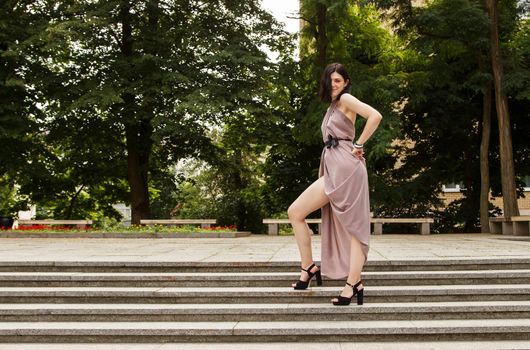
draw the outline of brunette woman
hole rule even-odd
[[[336,305],[349,305],[353,297],[357,295],[357,304],[362,305],[364,287],[361,280],[361,272],[366,261],[369,248],[370,232],[370,215],[368,181],[366,165],[364,157],[364,145],[377,128],[382,118],[381,114],[374,108],[360,101],[349,93],[351,82],[350,77],[343,65],[339,63],[333,63],[326,67],[320,82],[320,101],[330,104],[321,126],[324,145],[320,163],[319,178],[304,191],[291,205],[288,210],[289,219],[293,227],[301,258],[301,279],[293,285],[294,289],[307,289],[314,276],[318,285],[322,284],[322,275],[335,279],[346,278],[346,284],[339,296],[331,301]],[[311,212],[322,208],[321,257],[321,268],[315,264],[312,255],[310,230],[304,220]],[[367,118],[366,123],[360,136],[355,140],[355,123],[357,116]]]

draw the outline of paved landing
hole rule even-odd
[[[114,239],[80,238],[0,238],[0,261],[90,261],[183,262],[229,262],[233,261],[246,262],[271,262],[298,261],[299,257],[298,250],[293,236],[279,236],[253,235],[248,237],[234,238]],[[406,260],[500,258],[530,258],[530,237],[515,237],[496,235],[474,234],[439,234],[426,236],[411,234],[409,235],[394,235],[372,236],[371,245],[368,259],[373,261]],[[313,236],[313,255],[315,260],[320,260],[320,236]]]

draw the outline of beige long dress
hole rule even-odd
[[[324,178],[326,195],[330,198],[330,203],[322,207],[321,266],[322,274],[330,278],[337,279],[347,277],[349,270],[351,236],[355,236],[361,245],[366,260],[368,254],[370,235],[370,218],[368,179],[365,161],[360,160],[351,154],[353,146],[351,141],[342,140],[334,147],[324,147],[320,163],[319,176]],[[334,138],[354,139],[354,127],[352,122],[344,113],[339,110],[334,101],[327,112],[321,126],[324,143],[330,135]]]

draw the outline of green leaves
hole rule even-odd
[[[123,201],[132,203],[134,220],[149,215],[149,193],[160,193],[159,189],[148,190],[147,185],[169,187],[162,177],[171,176],[166,170],[182,158],[195,157],[214,163],[218,161],[219,145],[213,145],[209,128],[246,129],[248,138],[230,139],[223,147],[237,149],[244,144],[261,144],[264,136],[257,125],[269,115],[271,94],[267,92],[276,70],[261,50],[264,45],[278,51],[286,46],[285,35],[271,15],[261,10],[257,1],[239,1],[225,0],[212,2],[169,0],[135,1],[117,0],[97,2],[84,1],[4,2],[0,24],[11,33],[26,33],[18,40],[5,35],[6,44],[0,41],[1,54],[12,64],[2,71],[1,83],[10,89],[0,104],[6,138],[0,142],[11,143],[13,135],[20,135],[17,142],[30,135],[37,151],[21,167],[17,183],[40,204],[55,207],[55,215],[86,215],[90,211],[109,211],[105,203]],[[14,116],[7,109],[16,91],[20,95],[15,104]],[[36,124],[20,122],[19,131],[13,129],[21,114]],[[122,189],[125,181],[129,181],[131,197]],[[12,18],[21,18],[20,29]],[[149,181],[150,174],[156,175],[157,181]]]
[[[472,202],[477,170],[478,134],[485,83],[491,78],[489,72],[479,67],[489,49],[487,17],[480,2],[469,0],[435,0],[422,7],[411,7],[409,1],[368,2],[302,0],[300,16],[307,20],[298,38],[286,34],[270,14],[260,9],[258,1],[219,0],[215,1],[161,0],[139,1],[8,1],[0,4],[0,149],[0,171],[21,186],[18,192],[61,216],[95,217],[116,215],[109,203],[130,202],[138,217],[148,215],[150,195],[155,216],[167,217],[178,201],[188,201],[193,209],[183,209],[183,215],[215,214],[240,226],[258,229],[259,217],[285,211],[290,202],[315,178],[322,146],[320,126],[326,107],[317,100],[318,79],[325,64],[336,60],[345,64],[353,78],[352,94],[377,108],[385,116],[379,128],[366,146],[374,213],[399,215],[430,210],[440,203],[435,196],[443,182],[465,180]],[[502,8],[506,77],[505,87],[513,113],[516,162],[521,172],[528,171],[528,129],[530,47],[528,19],[521,19],[522,10],[509,1]],[[177,179],[173,166],[183,159],[194,159],[208,165],[203,174]],[[375,4],[393,7],[386,15],[394,15],[397,26],[390,31]],[[263,48],[280,53],[277,62],[270,62]],[[300,60],[294,58],[294,40],[300,40]],[[465,203],[465,213],[471,213],[473,205]],[[204,187],[216,193],[211,197],[205,194]],[[364,123],[359,119],[358,134]],[[255,221],[244,221],[250,215]]]

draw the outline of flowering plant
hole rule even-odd
[[[21,225],[17,228],[9,229],[2,229],[5,231],[23,231],[42,232],[51,231],[56,232],[81,231],[92,231],[93,229],[88,225],[82,228],[83,229],[79,228],[74,225],[51,225],[34,224],[30,225]]]
[[[214,226],[203,228],[202,229],[202,230],[209,231],[237,231],[237,229],[236,225],[230,225],[228,226]]]
[[[122,225],[118,225],[102,227],[88,225],[82,228],[78,227],[75,225],[22,225],[15,229],[2,229],[2,231],[38,232],[110,232],[116,232],[125,233],[129,232],[164,233],[207,232],[213,231],[218,232],[226,232],[237,231],[236,225],[224,226],[213,226],[206,228],[190,225],[171,226],[156,224],[158,225],[132,225],[128,226]]]

